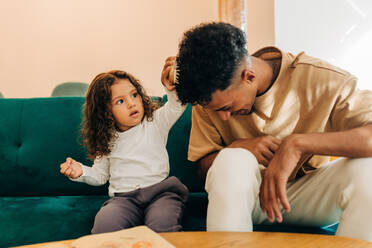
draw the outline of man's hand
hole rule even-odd
[[[173,68],[175,63],[176,57],[168,57],[165,62],[165,64],[162,71],[161,77],[161,81],[163,85],[168,89],[166,90],[173,91],[175,88],[174,81],[170,79],[170,74],[172,70],[174,70],[174,68]]]
[[[263,136],[261,137],[253,138],[249,138],[236,140],[231,144],[227,147],[232,148],[243,148],[249,150],[256,158],[259,164],[261,164],[267,167],[281,143],[281,140],[278,139],[272,136]]]
[[[60,173],[61,173],[68,177],[73,179],[77,179],[79,177],[83,174],[82,165],[71,158],[67,158],[65,162],[60,165]]]
[[[286,186],[290,175],[300,159],[302,153],[296,144],[295,136],[291,135],[284,139],[278,149],[277,149],[273,158],[270,162],[268,166],[262,181],[259,195],[260,203],[262,211],[266,212],[270,221],[274,222],[276,218],[278,222],[282,222],[283,218],[279,206],[279,200],[285,212],[290,212],[291,208],[287,197]]]

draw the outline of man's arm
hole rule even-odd
[[[372,157],[372,124],[344,131],[324,133],[296,134],[290,135],[284,139],[269,164],[264,176],[260,191],[260,202],[262,210],[266,212],[270,221],[277,219],[281,223],[282,217],[278,203],[278,198],[286,212],[290,211],[290,206],[287,198],[286,189],[286,184],[291,173],[296,166],[302,154],[313,154],[322,155],[341,156],[353,158],[362,157]]]
[[[308,153],[322,155],[342,156],[347,157],[353,158],[362,157],[372,157],[372,124],[344,131],[327,133],[301,134],[294,135],[295,141],[296,144],[303,153]]]

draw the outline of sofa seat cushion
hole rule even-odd
[[[3,230],[0,234],[0,247],[5,247],[52,241],[78,238],[78,237],[89,234],[94,222],[94,218],[104,202],[110,198],[107,196],[57,196],[53,197],[0,197],[0,230]],[[183,223],[185,231],[196,231],[205,230],[205,222],[207,203],[207,193],[190,193],[184,214]]]
[[[183,222],[182,220],[183,230],[186,231],[205,231],[206,229],[206,218],[207,212],[208,198],[207,193],[203,192],[199,192],[201,193],[190,193],[188,200],[186,204],[183,216]]]
[[[253,229],[254,231],[275,232],[280,232],[299,233],[318,234],[333,235],[335,234],[338,226],[338,222],[334,224],[329,226],[319,227],[299,226],[293,226],[281,224],[263,225],[254,225]]]
[[[100,208],[104,201],[108,200],[108,196],[58,196],[54,197],[0,197],[0,231],[1,229],[0,247],[5,247],[35,243],[69,239],[73,239],[90,233],[90,230],[93,224],[95,215]]]
[[[56,196],[54,197],[0,197],[0,231],[0,247],[5,247],[60,240],[72,239],[89,234],[94,222],[94,217],[102,205],[110,197],[106,196]],[[206,231],[206,216],[208,200],[206,192],[200,193],[190,193],[189,198],[184,211],[183,222],[183,227],[184,231]],[[288,226],[275,224],[273,225],[254,225],[254,231],[267,231],[290,232],[308,233],[329,234],[334,234],[338,226],[336,225],[330,227],[316,228]]]

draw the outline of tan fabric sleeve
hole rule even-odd
[[[205,110],[199,105],[195,105],[192,109],[192,126],[190,135],[188,155],[188,159],[191,161],[196,161],[202,158],[212,152],[221,150],[223,148],[221,136],[209,117]]]
[[[372,123],[372,92],[365,90],[364,91],[357,89],[357,79],[351,75],[346,82],[341,90],[339,97],[332,111],[331,120],[331,125],[332,131],[339,131],[346,130],[366,125]]]

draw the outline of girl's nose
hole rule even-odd
[[[135,102],[132,100],[128,100],[127,103],[128,108],[131,108],[135,106]]]

